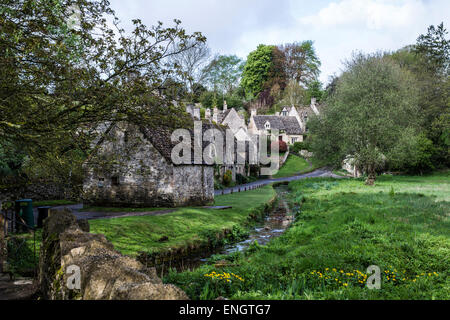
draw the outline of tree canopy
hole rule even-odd
[[[174,20],[174,25],[166,28],[160,23],[148,28],[138,19],[133,20],[134,30],[127,34],[120,26],[117,18],[106,0],[4,0],[0,6],[0,140],[3,147],[9,142],[17,144],[30,155],[42,156],[49,152],[60,157],[57,153],[77,149],[87,153],[98,123],[123,120],[150,125],[166,125],[177,126],[181,120],[180,110],[170,105],[174,91],[166,85],[177,83],[166,81],[182,71],[169,58],[204,42],[205,38],[199,33],[187,34],[178,20]],[[170,50],[176,42],[177,50]]]
[[[399,163],[408,160],[400,145],[406,140],[410,141],[414,140],[419,131],[418,106],[418,94],[414,77],[391,59],[380,54],[369,55],[357,54],[346,65],[346,70],[339,79],[334,94],[327,102],[327,106],[321,117],[312,117],[309,123],[313,151],[318,158],[339,164],[347,156],[353,156],[357,165],[365,170],[369,175],[367,183],[372,184],[375,179],[375,172],[387,161],[395,161]]]

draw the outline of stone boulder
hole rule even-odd
[[[61,210],[50,210],[49,216],[44,222],[39,264],[39,284],[41,293],[45,299],[65,299],[108,300],[112,299],[129,300],[169,300],[188,299],[187,295],[180,289],[171,284],[165,284],[157,277],[155,268],[147,268],[135,259],[125,256],[114,250],[113,245],[101,234],[89,234],[89,224],[85,221],[78,221],[68,208]]]

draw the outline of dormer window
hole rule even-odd
[[[287,116],[288,115],[288,111],[284,109],[282,112],[282,116]]]
[[[266,131],[267,130],[270,130],[270,122],[267,121],[264,126],[265,126]]]

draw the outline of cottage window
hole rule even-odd
[[[114,186],[118,186],[119,184],[119,177],[115,176],[111,178],[111,184]]]
[[[270,129],[270,124],[271,123],[267,122],[265,124],[265,129]]]
[[[297,143],[298,138],[296,137],[292,137],[291,140],[291,141],[293,145],[296,141]]]
[[[287,111],[283,111],[282,114],[283,116],[287,116]]]
[[[104,185],[104,178],[99,178],[98,181],[98,187],[102,188]]]

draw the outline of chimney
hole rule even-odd
[[[280,114],[280,112],[275,112],[275,116],[279,116]]]
[[[316,98],[312,97],[314,98],[311,98],[311,104],[310,106],[313,111],[316,115],[319,115],[319,112],[316,106]]]
[[[200,108],[197,107],[193,109],[193,115],[194,119],[200,120]]]
[[[250,116],[252,117],[257,115],[257,110],[255,109],[251,109],[250,112]]]
[[[205,111],[205,119],[210,119],[211,117],[211,110],[210,108],[206,108]]]
[[[193,106],[192,104],[188,104],[187,106],[186,104],[186,112],[189,113],[192,117],[193,115]]]
[[[213,115],[212,120],[217,123],[218,121],[218,112],[219,112],[216,106],[215,108],[214,106],[213,111]]]
[[[227,110],[227,104],[225,99],[224,101],[223,108],[223,112],[226,112]]]

